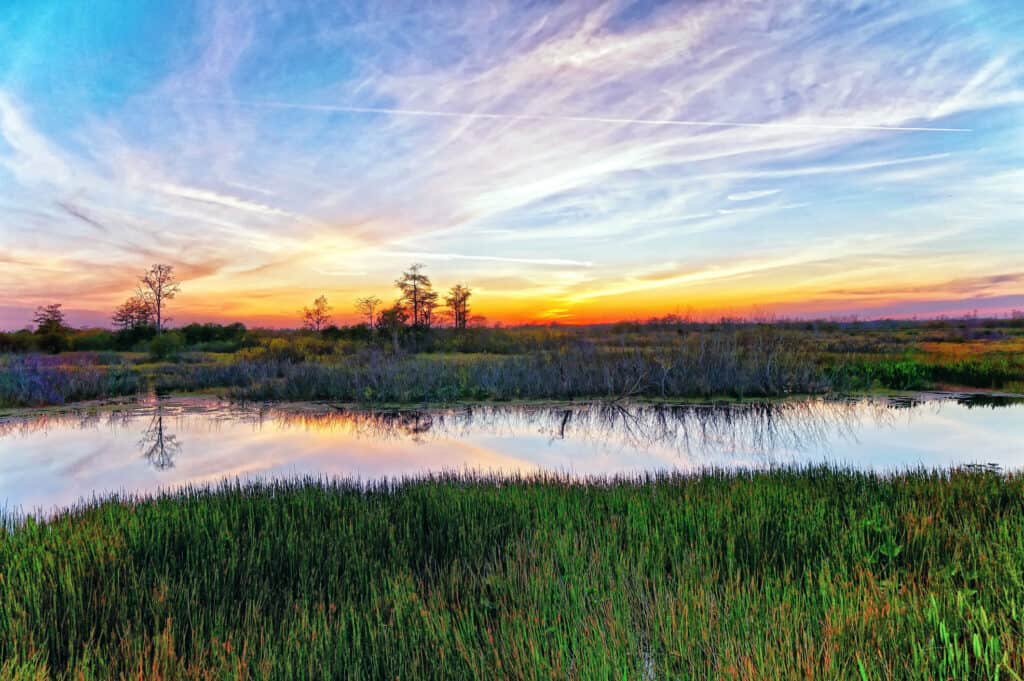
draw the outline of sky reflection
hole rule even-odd
[[[971,463],[994,463],[1007,470],[1024,465],[1022,405],[988,406],[938,399],[909,402],[882,400],[834,401],[819,399],[771,404],[665,407],[603,404],[535,407],[482,407],[435,411],[372,412],[331,410],[323,407],[246,407],[208,400],[167,399],[125,407],[0,420],[0,505],[30,511],[68,505],[82,498],[119,492],[147,493],[188,484],[214,483],[222,479],[306,475],[347,476],[369,479],[443,471],[531,472],[556,471],[580,477],[719,467],[763,467],[826,462],[885,471],[916,466],[943,467]]]

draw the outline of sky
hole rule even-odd
[[[203,1],[5,0],[0,4],[0,329],[26,326],[36,305],[60,301],[73,325],[105,324],[151,263],[172,263],[184,284],[170,309],[176,323],[238,320],[257,326],[297,326],[301,308],[324,293],[339,322],[356,322],[353,299],[370,294],[393,301],[397,275],[416,261],[442,290],[460,281],[474,288],[473,309],[491,321],[583,323],[658,316],[882,317],[1004,313],[1024,307],[1024,6],[1019,0],[575,2],[338,2],[334,0]]]

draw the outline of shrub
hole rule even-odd
[[[149,350],[151,358],[158,360],[162,360],[175,358],[185,345],[184,338],[180,332],[174,331],[170,331],[158,335],[149,342]]]
[[[113,350],[117,348],[117,339],[114,333],[103,329],[86,329],[78,332],[72,336],[70,345],[73,350],[80,351],[90,351]]]
[[[64,333],[59,331],[41,333],[37,337],[37,345],[40,350],[52,354],[57,354],[63,351],[70,349],[70,344],[68,336]]]

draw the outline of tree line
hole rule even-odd
[[[455,284],[442,294],[437,291],[421,263],[414,263],[394,281],[399,297],[387,308],[382,299],[371,295],[354,300],[354,310],[363,321],[350,329],[359,334],[377,334],[398,349],[402,339],[412,339],[414,346],[433,328],[445,326],[458,330],[485,324],[485,318],[473,314],[469,303],[474,291],[462,282]],[[156,263],[140,275],[132,295],[115,308],[111,316],[117,347],[133,347],[141,343],[169,343],[176,340],[162,337],[172,319],[168,314],[169,305],[182,288],[172,265]],[[36,326],[32,345],[50,353],[70,349],[73,330],[67,324],[61,303],[38,306],[33,317]],[[336,335],[342,330],[332,324],[332,308],[325,295],[321,295],[311,305],[302,309],[302,328],[319,334]],[[192,324],[182,328],[189,341],[212,342],[234,340],[246,329],[241,323],[228,326]]]
[[[126,339],[126,345],[161,335],[170,319],[166,314],[168,304],[180,290],[180,284],[175,275],[173,266],[164,264],[154,264],[139,277],[135,293],[113,311],[112,320],[115,330]],[[58,352],[68,349],[70,335],[73,330],[66,322],[66,317],[61,303],[53,303],[36,307],[32,320],[36,324],[35,343],[39,349],[49,352]]]
[[[469,325],[482,325],[484,318],[472,315],[469,301],[473,290],[466,284],[456,283],[442,297],[434,288],[431,279],[424,272],[424,265],[414,262],[394,283],[400,294],[391,306],[382,309],[383,302],[378,296],[369,296],[356,299],[353,309],[365,320],[365,326],[390,336],[397,347],[398,337],[405,330],[427,331],[434,327],[447,323],[455,329],[466,329]],[[322,332],[332,324],[331,308],[324,294],[316,299],[311,307],[304,307],[302,314],[303,328],[311,331]]]

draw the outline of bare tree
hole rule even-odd
[[[170,321],[170,318],[165,318],[163,314],[167,301],[174,298],[180,289],[180,284],[175,278],[173,266],[164,264],[155,264],[142,276],[136,295],[146,301],[151,309],[155,318],[156,332],[161,333],[165,321]]]
[[[411,321],[413,326],[423,328],[429,328],[433,311],[437,304],[437,294],[433,291],[431,282],[428,276],[422,273],[423,265],[415,262],[395,283],[401,293],[399,301],[407,306],[412,314]]]
[[[303,324],[306,329],[319,332],[329,324],[331,320],[330,310],[332,309],[324,295],[322,295],[315,300],[312,308],[306,307],[303,311]]]
[[[153,324],[153,311],[147,301],[141,295],[135,295],[127,300],[115,310],[112,316],[113,323],[122,330],[129,330]]]
[[[451,312],[453,324],[456,329],[464,329],[467,327],[469,318],[469,309],[468,300],[472,294],[471,288],[462,284],[456,284],[449,291],[445,298],[446,305]]]
[[[372,329],[374,325],[375,318],[375,312],[382,302],[381,299],[375,296],[370,296],[357,299],[355,303],[355,310],[366,317],[368,327]]]
[[[62,309],[62,304],[56,303],[37,307],[32,320],[37,324],[37,333],[59,333],[65,329],[65,318]]]

